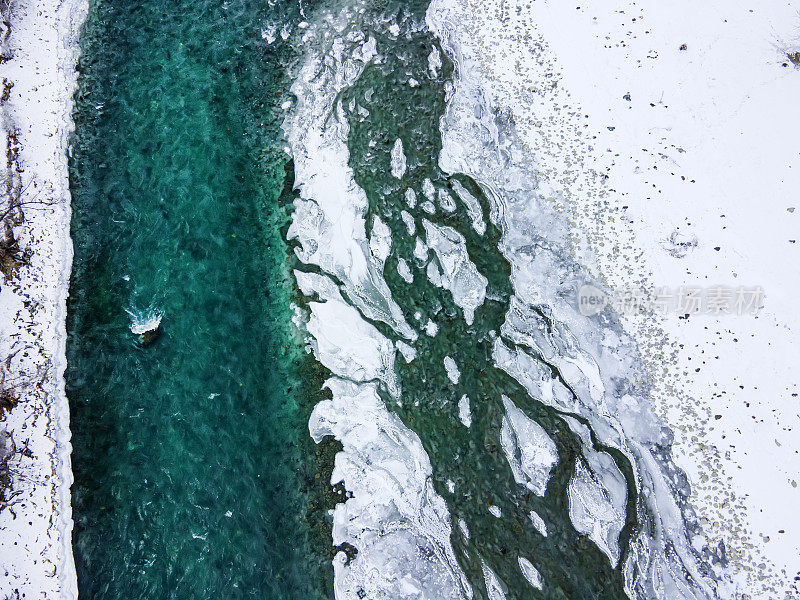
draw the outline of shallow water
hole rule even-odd
[[[329,556],[314,549],[311,528],[318,525],[311,491],[316,485],[307,431],[310,374],[299,377],[307,362],[291,323],[292,287],[281,229],[289,216],[282,195],[286,156],[280,145],[280,112],[287,52],[280,37],[269,46],[260,32],[269,24],[296,24],[297,5],[269,7],[266,2],[243,0],[223,2],[97,0],[93,4],[81,38],[82,54],[71,165],[75,257],[69,302],[67,390],[71,408],[75,557],[81,598],[312,598],[325,596],[330,587]],[[151,345],[141,348],[129,329],[133,318],[150,310],[163,312],[162,335]]]

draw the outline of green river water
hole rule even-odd
[[[71,164],[75,256],[69,302],[67,390],[72,412],[75,529],[74,546],[81,598],[324,598],[332,577],[328,555],[314,550],[311,529],[314,476],[307,426],[310,375],[299,340],[290,328],[292,288],[281,230],[288,224],[289,209],[281,201],[287,157],[279,144],[286,50],[279,40],[268,46],[260,33],[269,22],[297,23],[297,5],[272,7],[261,1],[98,0],[93,3],[81,37],[82,51]],[[162,336],[148,348],[139,347],[130,331],[130,314],[152,309],[163,311]]]

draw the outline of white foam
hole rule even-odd
[[[125,309],[129,315],[131,320],[130,329],[131,333],[138,335],[157,330],[161,323],[163,317],[163,313],[157,309],[149,309],[144,311],[130,310]]]

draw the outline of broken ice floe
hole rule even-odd
[[[526,487],[539,496],[544,496],[551,470],[558,460],[558,454],[555,444],[540,425],[531,419],[508,398],[503,395],[503,401],[506,411],[502,421],[501,436],[501,444],[516,482]]]

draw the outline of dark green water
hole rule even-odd
[[[73,455],[74,550],[82,599],[312,598],[329,596],[332,574],[327,556],[314,545],[311,485],[315,484],[307,426],[311,375],[304,372],[305,356],[290,327],[292,288],[281,230],[287,224],[288,208],[281,202],[286,156],[280,147],[286,51],[280,39],[268,46],[260,32],[267,23],[297,23],[297,5],[269,7],[263,0],[144,0],[95,0],[84,29],[71,164],[75,258],[69,301],[67,390],[71,407]],[[129,330],[130,312],[150,308],[163,311],[163,336],[150,347],[139,348]]]

